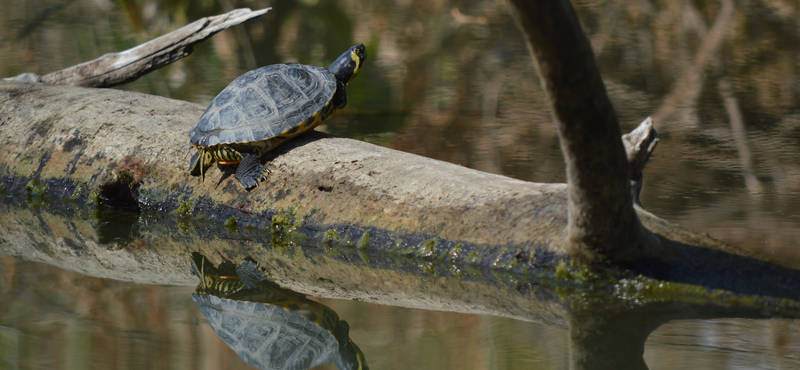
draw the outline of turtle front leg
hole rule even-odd
[[[242,153],[243,158],[239,164],[236,172],[235,177],[245,189],[248,189],[259,185],[259,181],[266,181],[266,176],[271,172],[259,162],[260,155],[251,153]]]
[[[191,159],[190,170],[190,174],[193,176],[200,176],[202,181],[204,181],[204,175],[206,171],[210,168],[214,161],[212,154],[207,150],[198,148],[198,152],[193,155]]]

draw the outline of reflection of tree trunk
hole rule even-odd
[[[698,49],[694,60],[675,83],[672,89],[663,100],[661,105],[652,116],[657,129],[665,128],[672,124],[686,126],[685,122],[669,121],[670,116],[674,114],[676,110],[695,105],[703,85],[703,73],[718,53],[720,47],[733,14],[733,5],[731,0],[722,0],[722,6],[712,27],[707,35],[700,35],[703,41]]]
[[[668,117],[683,107],[694,106],[703,86],[703,71],[707,69],[709,64],[714,64],[717,60],[718,51],[733,14],[732,0],[725,0],[714,23],[709,31],[703,22],[702,17],[695,7],[690,3],[686,3],[687,9],[696,26],[698,35],[703,41],[696,54],[695,61],[677,81],[674,88],[664,99],[662,104],[653,116],[656,122],[665,125],[670,124]],[[718,89],[729,117],[732,134],[739,156],[742,165],[745,185],[752,196],[761,193],[761,187],[757,180],[752,164],[752,157],[746,139],[746,134],[744,124],[737,100],[734,96],[728,78],[723,76],[718,83]]]
[[[249,71],[258,67],[250,38],[245,29],[241,27],[236,27],[231,31],[235,32],[238,42],[239,47],[243,49],[240,54],[245,62],[245,66]],[[222,8],[226,13],[234,10],[235,8],[231,1],[232,0],[218,0]]]
[[[601,314],[580,314],[572,313],[569,317],[570,349],[570,370],[648,370],[643,358],[645,342],[649,334],[658,327],[657,318],[647,318],[642,320],[633,316],[626,309],[621,316],[619,312]]]
[[[743,173],[746,186],[752,197],[760,195],[762,189],[755,175],[752,163],[752,156],[746,138],[746,130],[738,102],[734,95],[728,78],[723,76],[720,79],[718,84],[719,88],[719,92],[723,100],[724,105],[729,117],[732,134],[742,166]]]

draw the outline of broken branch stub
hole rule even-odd
[[[254,11],[243,7],[224,14],[202,18],[186,26],[145,43],[121,52],[105,54],[99,58],[39,77],[36,81],[45,83],[91,87],[111,87],[134,81],[144,75],[187,56],[192,53],[194,45],[203,41],[221,31],[240,24],[269,12],[271,8]],[[25,81],[30,81],[32,77],[28,73],[10,79]]]
[[[629,165],[629,178],[633,180],[642,176],[643,171],[651,155],[655,149],[659,141],[657,133],[653,126],[653,121],[651,117],[648,117],[634,130],[622,136],[623,141]]]

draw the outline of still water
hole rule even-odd
[[[220,34],[197,46],[193,55],[122,88],[206,104],[233,78],[257,66],[292,61],[325,66],[350,45],[365,42],[371,56],[365,69],[348,89],[349,105],[322,129],[329,132],[528,181],[564,182],[564,171],[558,141],[529,55],[502,1],[419,1],[161,1],[49,0],[40,2],[9,0],[0,2],[0,76],[10,76],[24,72],[47,73],[144,42],[201,17],[240,7],[274,7],[270,14]],[[642,202],[647,210],[672,222],[800,267],[800,11],[795,2],[603,2],[583,1],[577,5],[625,132],[649,115],[654,117],[662,140],[646,170]],[[194,287],[142,285],[92,277],[4,255],[0,260],[0,369],[55,368],[250,368],[217,336],[190,297]],[[373,305],[360,302],[318,299],[350,324],[350,338],[359,345],[372,369],[428,368],[433,369],[563,369],[568,367],[569,332],[555,326],[495,317]],[[661,326],[646,339],[644,359],[651,369],[800,369],[800,323],[796,320],[715,319],[672,321]]]

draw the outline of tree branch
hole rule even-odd
[[[36,80],[44,83],[93,87],[111,87],[134,81],[144,75],[187,56],[192,53],[194,45],[201,42],[219,32],[265,14],[271,10],[270,8],[254,11],[245,8],[234,10],[224,14],[203,18],[172,32],[130,49],[121,52],[105,54],[99,58],[39,77],[28,73],[10,79],[14,80],[27,81]]]

